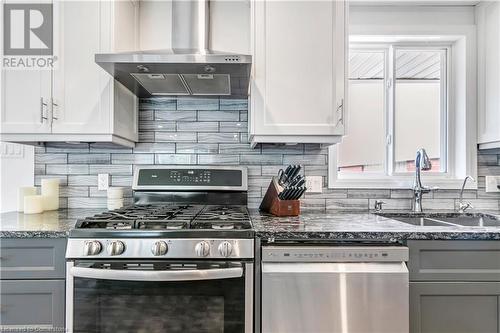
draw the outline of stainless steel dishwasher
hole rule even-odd
[[[262,250],[262,333],[319,333],[323,332],[336,333],[404,333],[409,331],[409,282],[408,271],[405,263],[408,259],[408,248],[401,246],[266,246]]]

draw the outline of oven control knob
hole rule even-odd
[[[228,257],[232,254],[232,250],[233,248],[231,243],[227,241],[223,241],[218,247],[219,254],[223,257]]]
[[[155,256],[161,256],[165,255],[168,251],[168,246],[166,242],[164,241],[156,241],[153,245],[151,249],[152,254]]]
[[[122,254],[125,250],[125,244],[121,241],[113,241],[109,243],[107,247],[107,251],[110,256],[114,256]]]
[[[195,247],[195,251],[197,256],[202,257],[206,257],[210,252],[210,245],[209,243],[205,241],[200,241],[202,242],[197,243]]]
[[[87,256],[91,256],[96,255],[100,253],[102,249],[102,246],[100,242],[95,240],[93,241],[85,241],[84,246],[84,255]]]

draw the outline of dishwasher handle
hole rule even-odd
[[[399,274],[408,275],[409,272],[405,262],[377,262],[355,263],[298,263],[284,262],[280,263],[272,262],[267,262],[262,264],[262,273],[265,274],[269,273],[288,274],[309,274],[320,273],[343,274],[359,273],[364,274]]]

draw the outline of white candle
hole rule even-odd
[[[109,187],[107,190],[107,198],[110,199],[122,199],[124,194],[124,190],[123,187]]]
[[[57,210],[59,207],[59,179],[41,179],[41,194],[43,197],[44,206],[44,210]]]
[[[35,214],[42,213],[43,211],[43,200],[41,195],[33,195],[31,196],[25,196],[24,199],[24,214]]]
[[[59,197],[50,195],[42,195],[43,205],[43,209],[44,211],[48,211],[57,210],[59,207]]]
[[[42,179],[41,182],[41,195],[51,196],[55,196],[59,197],[59,179]]]
[[[30,196],[35,195],[37,194],[37,190],[36,187],[20,187],[18,190],[18,210],[19,212],[23,212],[24,210],[24,197],[29,195]]]

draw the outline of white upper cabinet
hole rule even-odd
[[[3,84],[2,137],[4,141],[30,142],[41,141],[65,141],[112,142],[131,147],[138,139],[137,111],[138,99],[95,63],[95,53],[101,53],[138,50],[138,1],[124,0],[126,1],[53,1],[54,24],[53,28],[55,67],[50,71],[19,71],[8,73]]]
[[[478,38],[478,141],[480,149],[500,148],[500,2],[494,1],[486,1],[477,6]]]
[[[49,108],[51,93],[51,72],[46,70],[14,70],[2,69],[1,116],[1,133],[50,133]]]
[[[251,87],[250,110],[250,137],[252,144],[263,143],[338,143],[344,133],[344,109],[346,30],[345,3],[341,1],[267,1],[254,0],[252,4],[252,26],[253,82]]]
[[[102,9],[98,2],[77,2],[58,1],[54,2],[54,15],[56,19],[55,33],[54,37],[58,39],[59,48],[54,51],[59,59],[53,73],[53,133],[105,133],[109,131],[110,125],[110,113],[102,109],[100,101],[102,92],[100,84],[102,80],[102,70],[93,60],[95,55],[102,49],[100,43],[101,25],[99,21]],[[80,17],[86,17],[88,20],[86,24],[82,24]]]

